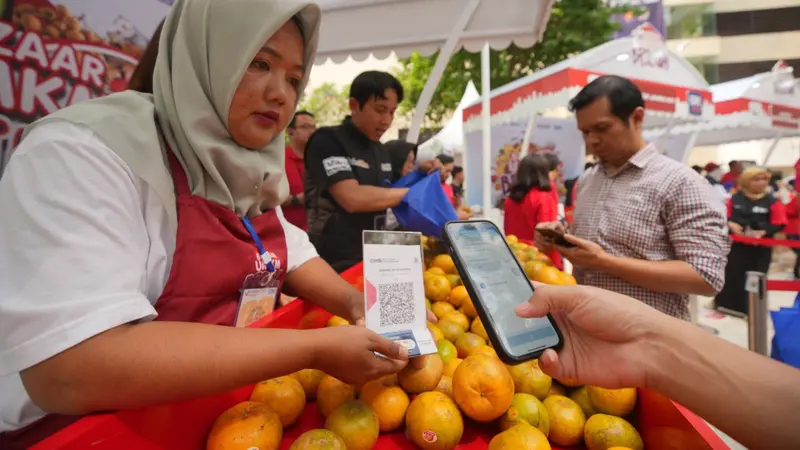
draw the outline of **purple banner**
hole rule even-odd
[[[620,29],[614,34],[613,38],[615,39],[628,36],[635,28],[648,21],[663,36],[665,36],[664,14],[663,5],[661,0],[609,0],[609,6],[630,7],[630,11],[624,14],[616,14],[612,16],[612,20],[620,24]],[[640,15],[635,15],[635,9],[639,9],[643,11]]]

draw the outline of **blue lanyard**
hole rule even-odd
[[[275,268],[271,260],[270,254],[268,253],[256,231],[248,217],[244,217],[241,219],[243,224],[251,236],[258,250],[260,255],[264,261],[267,267],[267,272],[274,272]]]

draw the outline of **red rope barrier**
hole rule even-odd
[[[773,280],[767,279],[767,291],[779,291],[800,292],[800,280]]]
[[[768,238],[758,238],[739,235],[731,235],[732,240],[735,242],[756,246],[765,246],[767,247],[782,246],[794,248],[800,248],[800,241],[794,240],[787,240]]]

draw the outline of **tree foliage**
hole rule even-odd
[[[321,126],[326,126],[339,124],[348,112],[349,90],[349,85],[340,87],[328,82],[320,85],[314,89],[308,94],[300,105],[298,109],[308,111],[314,114],[317,123]]]
[[[620,25],[610,19],[613,14],[623,12],[631,8],[609,7],[604,0],[556,0],[543,39],[531,48],[523,49],[513,45],[507,49],[499,51],[491,50],[491,87],[496,88],[608,41]],[[472,80],[479,89],[481,84],[480,54],[468,52],[462,49],[453,55],[436,90],[426,115],[426,123],[439,124],[456,108],[469,81]],[[439,53],[427,57],[414,53],[409,57],[400,60],[401,66],[395,74],[406,89],[406,97],[400,107],[401,114],[412,114]]]

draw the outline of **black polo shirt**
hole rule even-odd
[[[392,169],[390,155],[381,143],[372,141],[355,126],[348,116],[340,126],[319,128],[309,139],[305,153],[305,200],[309,226],[308,233],[320,256],[340,273],[363,259],[362,240],[362,231],[367,230],[384,229],[386,210],[364,213],[347,213],[335,200],[328,191],[329,187],[339,182],[350,179],[356,180],[359,184],[380,187],[390,187],[392,180]]]

